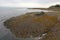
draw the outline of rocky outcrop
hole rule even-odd
[[[27,14],[29,13],[26,14],[12,18],[5,21],[4,24],[7,28],[9,28],[14,35],[19,38],[27,38],[31,36],[31,34],[33,38],[34,37],[40,36],[45,33],[46,33],[54,26],[56,26],[54,25],[58,22],[57,17],[53,16],[52,16],[45,14],[41,16],[37,16],[33,13],[32,13]],[[35,15],[33,16],[31,16],[31,14]],[[38,13],[37,12],[37,14],[38,14]]]

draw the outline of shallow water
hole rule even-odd
[[[9,18],[14,17],[16,16],[27,13],[27,12],[41,12],[41,11],[48,12],[47,10],[27,9],[27,8],[20,8],[20,9],[19,8],[3,8],[3,7],[0,8],[0,40],[24,40],[24,39],[16,39],[13,34],[13,36],[9,29],[5,28],[5,26],[3,25],[3,23],[5,20],[9,19]],[[25,40],[33,40],[33,39],[28,38],[28,39]],[[35,39],[34,40],[35,40]]]

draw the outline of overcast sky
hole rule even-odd
[[[60,4],[60,0],[0,0],[0,6],[7,7],[49,7],[51,5]]]

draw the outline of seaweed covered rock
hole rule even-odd
[[[40,14],[35,14],[35,16],[40,16],[46,14],[43,12],[38,13]]]
[[[46,14],[42,16],[35,16],[36,12],[35,14],[33,13],[28,13],[26,14],[12,18],[9,19],[4,22],[4,25],[11,30],[11,31],[16,37],[21,38],[27,38],[32,36],[33,37],[41,36],[43,34],[49,31],[51,27],[53,27],[57,22],[58,21],[56,17],[55,16],[51,16]],[[38,15],[38,12],[37,13]],[[32,15],[33,15],[33,16],[32,17]]]

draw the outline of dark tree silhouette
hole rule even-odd
[[[57,4],[55,7],[60,7],[60,5]]]

